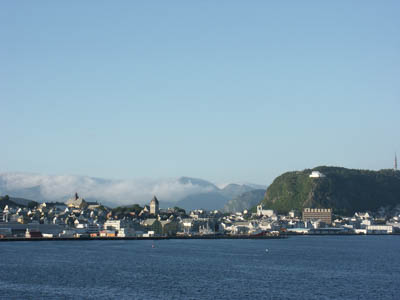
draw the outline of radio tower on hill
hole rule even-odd
[[[394,166],[394,170],[397,171],[397,155],[395,152]]]

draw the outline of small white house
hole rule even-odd
[[[312,171],[312,173],[308,176],[311,178],[321,178],[326,177],[324,174],[318,171]]]

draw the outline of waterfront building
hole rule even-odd
[[[329,227],[327,228],[311,228],[308,232],[308,234],[348,234],[353,232],[353,230],[346,228],[342,227],[338,228],[333,227]]]
[[[368,225],[370,226],[366,226],[367,233],[370,234],[392,234],[393,232],[393,226],[389,225]]]
[[[41,238],[43,237],[41,232],[37,230],[29,229],[27,228],[25,233],[25,237],[28,238]]]
[[[7,223],[0,223],[0,230],[4,229],[9,230],[11,230],[12,235],[17,236],[25,236],[26,230],[29,229],[29,231],[39,231],[42,233],[47,233],[57,235],[62,231],[64,227],[52,224],[42,224],[34,223],[22,224],[15,222],[9,222]]]
[[[199,227],[198,222],[192,218],[185,218],[180,221],[181,229],[185,234],[189,234],[199,230],[198,229]]]
[[[99,232],[99,236],[102,237],[116,237],[117,235],[115,230],[103,230]]]
[[[300,227],[298,228],[287,228],[286,231],[291,233],[300,234],[308,234],[310,230],[309,228],[304,228]]]
[[[124,220],[107,220],[104,224],[103,226],[105,230],[110,230],[119,231],[122,229],[120,228],[125,228],[129,227],[126,221]]]
[[[88,223],[86,229],[87,233],[92,234],[96,234],[100,231],[100,227],[99,224],[93,223]]]
[[[136,236],[136,233],[134,229],[132,228],[121,228],[118,232],[117,237],[132,237]]]
[[[162,226],[160,221],[154,218],[150,218],[145,220],[144,220],[141,225],[147,229],[147,231],[153,231],[158,235],[162,234]]]
[[[177,231],[178,232],[179,226],[178,222],[177,222],[174,220],[167,219],[169,220],[162,220],[160,221],[162,228],[162,233],[165,235],[171,236],[176,235]]]
[[[332,209],[328,208],[329,209],[321,208],[305,208],[303,211],[303,220],[304,222],[313,221],[319,221],[323,222],[327,224],[331,224],[332,222]]]
[[[216,233],[215,228],[210,227],[209,223],[206,223],[208,224],[199,227],[199,234],[202,235],[209,235],[214,234]]]
[[[249,221],[239,221],[234,223],[233,223],[231,227],[231,233],[234,234],[246,234],[249,232],[251,225]]]
[[[157,234],[153,231],[148,231],[147,233],[143,233],[142,236],[143,237],[153,237]]]
[[[271,230],[273,225],[272,224],[274,223],[269,220],[268,221],[266,220],[261,220],[258,225],[258,226],[261,230],[268,231],[266,230]]]
[[[150,203],[150,214],[157,215],[159,212],[159,202],[155,195]]]

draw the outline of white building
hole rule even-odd
[[[369,225],[371,226],[367,226],[367,233],[370,234],[392,234],[393,230],[393,226],[389,225]]]
[[[126,221],[122,220],[108,220],[104,223],[103,228],[104,226],[104,230],[112,230],[119,231],[122,229],[120,228],[125,228],[129,227]]]
[[[367,212],[356,212],[354,215],[355,218],[363,220],[369,220],[373,217]]]
[[[312,173],[308,176],[311,178],[321,178],[326,177],[324,174],[318,171],[312,171]]]
[[[132,237],[136,236],[136,233],[134,229],[132,228],[121,228],[118,232],[117,236],[120,237]]]
[[[155,236],[155,232],[153,231],[149,231],[146,233],[144,233],[143,232],[142,237],[154,237]]]
[[[263,216],[272,217],[274,215],[274,211],[272,210],[267,210],[263,209],[262,205],[258,205],[257,208],[257,215],[259,216]]]
[[[366,228],[364,227],[369,226],[373,225],[373,224],[372,220],[368,219],[363,219],[360,224],[361,226],[361,228]]]

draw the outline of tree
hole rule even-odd
[[[176,213],[180,213],[181,214],[186,215],[186,213],[185,209],[175,206],[174,208],[173,208]]]
[[[36,207],[38,203],[34,201],[30,201],[27,206],[29,209],[32,209]]]

